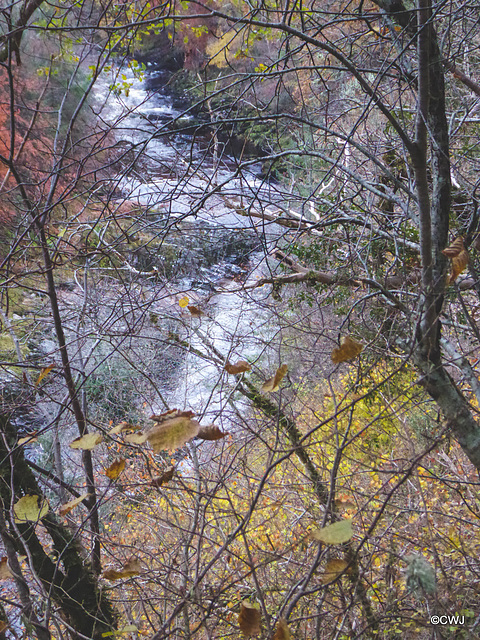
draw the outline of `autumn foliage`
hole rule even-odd
[[[480,59],[477,7],[467,3],[387,2],[169,2],[86,2],[22,0],[0,10],[0,639],[76,640],[114,638],[161,640],[343,640],[467,638],[478,632],[480,420],[479,310],[478,95],[475,65]],[[432,626],[432,616],[447,613],[460,618],[447,629]]]

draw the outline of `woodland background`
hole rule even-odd
[[[269,639],[476,638],[480,627],[480,528],[479,236],[480,31],[478,2],[425,0],[165,2],[90,0],[2,0],[0,8],[0,537],[0,639],[225,639],[243,636]]]

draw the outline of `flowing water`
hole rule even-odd
[[[280,229],[274,225],[266,226],[262,219],[241,214],[252,205],[256,210],[272,211],[281,204],[281,194],[258,175],[262,166],[253,160],[247,169],[239,171],[237,161],[225,154],[212,154],[212,140],[207,136],[195,136],[172,131],[172,125],[187,127],[191,119],[174,106],[173,98],[164,91],[150,91],[146,88],[152,84],[152,76],[138,80],[129,69],[123,69],[124,78],[131,85],[127,94],[114,95],[108,88],[112,79],[104,78],[99,84],[96,95],[103,119],[114,128],[115,137],[131,147],[138,158],[129,172],[117,175],[117,186],[122,198],[140,205],[166,229],[177,221],[194,221],[191,234],[200,229],[221,242],[229,243],[228,256],[213,263],[211,259],[204,259],[204,266],[174,282],[175,290],[188,298],[191,304],[204,304],[207,296],[209,302],[202,317],[194,317],[186,310],[177,309],[185,339],[191,346],[191,352],[186,354],[180,367],[162,393],[170,407],[188,408],[200,415],[204,423],[213,421],[228,429],[234,420],[230,404],[235,377],[226,375],[218,361],[218,354],[234,363],[240,359],[253,360],[263,355],[274,330],[267,307],[261,307],[268,291],[250,288],[249,296],[240,291],[242,284],[249,288],[265,270],[265,256],[271,248],[271,243],[280,236]],[[249,238],[248,259],[234,244],[244,242],[246,232]],[[209,253],[204,243],[196,248],[200,253]],[[206,354],[205,359],[193,354],[195,350]],[[159,403],[158,410],[165,410]]]

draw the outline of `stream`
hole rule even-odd
[[[207,353],[210,345],[232,362],[255,359],[266,353],[268,344],[275,330],[267,305],[262,304],[269,294],[268,288],[250,289],[248,295],[240,291],[242,284],[249,286],[266,273],[265,256],[282,232],[277,226],[237,212],[253,206],[260,210],[272,210],[282,202],[282,195],[275,186],[260,178],[261,162],[251,161],[247,171],[238,172],[238,163],[234,158],[220,152],[216,159],[209,137],[172,131],[172,123],[188,124],[190,118],[174,107],[174,100],[156,80],[155,73],[138,80],[129,68],[123,68],[123,80],[130,85],[127,93],[115,95],[108,89],[112,82],[108,77],[100,79],[95,95],[102,119],[113,128],[115,138],[131,146],[139,157],[128,173],[120,172],[116,179],[116,186],[121,198],[142,207],[168,240],[168,229],[174,229],[179,222],[190,224],[189,248],[196,257],[194,268],[188,268],[168,285],[175,290],[173,297],[176,315],[183,328],[182,338],[194,349]],[[169,408],[192,409],[205,424],[213,422],[227,431],[235,427],[235,412],[230,402],[235,380],[214,363],[188,352],[160,393]],[[175,304],[181,298],[206,310],[197,318]],[[156,414],[165,410],[165,404],[160,402],[153,409]]]

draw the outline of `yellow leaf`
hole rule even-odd
[[[213,425],[203,426],[198,430],[197,438],[205,440],[212,441],[218,440],[224,438],[227,434],[221,431],[220,428],[212,424]]]
[[[136,431],[140,429],[140,427],[136,425],[133,425],[127,422],[123,421],[122,421],[109,431],[109,434],[114,435],[119,434],[125,431]]]
[[[468,265],[469,261],[469,255],[467,250],[463,249],[459,254],[451,258],[452,267],[452,271],[447,281],[447,285],[455,281],[458,276],[465,270]]]
[[[137,626],[133,625],[127,625],[121,629],[116,631],[106,632],[102,633],[102,637],[114,637],[123,635],[131,633],[135,633],[139,631]]]
[[[49,510],[49,505],[46,499],[42,499],[41,501],[38,495],[26,495],[19,500],[14,504],[13,509],[16,523],[24,523],[28,521],[32,522],[36,522],[46,516]]]
[[[353,536],[352,519],[343,520],[336,522],[321,529],[316,530],[311,533],[312,538],[326,544],[341,544],[350,540]]]
[[[459,236],[453,241],[451,245],[442,250],[442,254],[448,257],[452,258],[458,256],[464,248],[464,242],[463,237]]]
[[[73,510],[77,506],[85,500],[90,495],[87,493],[85,493],[80,496],[64,504],[60,507],[58,512],[60,516],[64,516]]]
[[[135,433],[127,434],[125,437],[125,441],[131,444],[142,444],[146,442],[148,438],[149,437],[145,434],[144,434],[140,431],[139,433]]]
[[[325,567],[324,573],[321,578],[322,584],[327,584],[334,581],[337,577],[343,573],[348,566],[349,563],[344,560],[340,559],[333,559],[328,561]]]
[[[241,630],[246,637],[257,635],[261,629],[261,614],[257,605],[253,605],[247,601],[243,601],[240,606],[240,610],[238,618],[238,624]]]
[[[99,444],[103,441],[103,435],[94,433],[90,433],[78,438],[77,438],[69,445],[71,449],[91,450],[95,448]]]
[[[189,304],[189,298],[186,296],[185,296],[181,298],[178,303],[181,308],[186,308]]]
[[[190,440],[197,435],[200,429],[200,423],[187,417],[180,416],[168,419],[156,425],[147,432],[148,441],[154,452],[158,453],[165,450],[173,450],[183,446]]]
[[[262,386],[262,392],[274,392],[278,390],[281,382],[285,376],[288,370],[288,366],[286,364],[282,364],[277,370],[274,377],[267,380]]]
[[[13,575],[8,565],[8,560],[6,556],[5,556],[0,559],[0,580],[4,580],[13,577]]]
[[[37,439],[36,434],[37,432],[33,432],[33,433],[27,436],[20,438],[17,443],[20,446],[24,444],[30,444],[36,442],[37,442],[38,438]]]
[[[0,633],[2,633],[6,630],[8,629],[9,625],[8,623],[4,621],[0,621]]]
[[[102,633],[102,637],[113,637],[121,635],[124,635],[128,633],[134,633],[138,632],[138,628],[134,625],[127,625],[121,629],[116,631],[106,632]]]
[[[109,479],[114,480],[118,478],[125,468],[125,459],[117,459],[106,469],[105,474]]]
[[[336,508],[341,509],[349,510],[350,509],[355,509],[356,505],[352,502],[347,500],[337,499],[336,499],[334,503]]]
[[[234,59],[236,50],[240,48],[243,40],[242,36],[242,32],[237,33],[233,30],[229,30],[222,35],[218,40],[209,43],[206,48],[206,53],[210,58],[210,63],[212,63],[219,68],[224,68]]]
[[[285,619],[281,618],[279,620],[272,640],[291,640],[291,636],[292,637]]]
[[[337,364],[355,359],[359,355],[363,349],[363,345],[349,336],[346,336],[342,339],[340,347],[333,349],[331,356],[332,361]]]
[[[226,372],[233,375],[237,375],[241,373],[246,372],[251,370],[251,366],[247,361],[239,360],[236,364],[232,364],[229,362],[226,363],[225,368]]]
[[[104,578],[110,581],[126,578],[132,577],[138,575],[142,571],[142,567],[139,561],[134,558],[130,558],[120,571],[118,571],[111,569],[104,572],[103,575]]]
[[[52,363],[52,364],[46,367],[42,368],[40,373],[34,386],[38,386],[45,377],[52,371],[55,366],[55,363]]]

